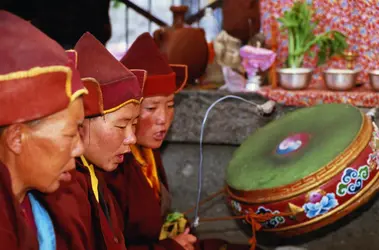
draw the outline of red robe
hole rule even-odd
[[[11,182],[10,175],[7,168],[0,162],[0,232],[0,239],[1,249],[24,250],[38,250],[39,246],[37,236],[33,229],[28,225],[22,212],[20,204],[13,195]]]
[[[79,159],[77,162],[77,180],[80,182],[83,189],[88,194],[87,199],[91,208],[91,217],[94,240],[96,249],[119,250],[126,250],[124,238],[122,233],[123,231],[123,221],[118,219],[121,214],[121,212],[112,194],[109,190],[106,183],[102,177],[100,171],[96,170],[96,175],[99,182],[99,189],[102,199],[105,204],[108,216],[108,219],[101,205],[96,199],[91,187],[91,181],[88,169],[83,166]]]
[[[74,179],[72,183],[66,184],[62,184],[63,188],[52,194],[43,194],[33,190],[34,195],[38,200],[47,210],[53,222],[56,238],[57,250],[69,250],[74,249],[79,250],[94,249],[89,243],[90,234],[87,230],[92,226],[83,219],[90,215],[90,211],[85,210],[86,206],[81,206],[86,199],[76,195],[84,192],[78,192],[79,188],[71,189],[67,189],[63,187],[73,187],[79,183]],[[11,188],[11,181],[7,168],[0,163],[0,204],[3,204],[0,210],[0,240],[2,249],[38,250],[39,246],[35,227],[35,223],[26,221],[34,219],[30,208],[30,204],[26,204],[25,208],[30,210],[24,213],[19,202],[15,200]]]
[[[145,176],[142,171],[141,167],[132,154],[125,155],[124,163],[111,173],[105,173],[104,176],[110,190],[111,190],[119,204],[124,216],[124,221],[125,225],[124,234],[125,239],[128,250],[160,250],[164,249],[177,250],[184,250],[181,246],[172,239],[159,240],[160,231],[164,222],[161,212],[161,207],[160,202],[156,197],[153,190],[147,181]],[[198,241],[196,245],[196,249],[215,250],[219,250],[226,242],[222,240],[213,239],[215,240],[206,240]],[[166,176],[161,159],[159,150],[153,150],[159,178],[162,184],[169,190]],[[248,245],[228,245],[228,249],[249,249]]]
[[[75,170],[71,172],[72,177],[72,181],[68,183],[62,183],[59,189],[55,192],[51,194],[40,194],[40,199],[48,211],[53,221],[55,229],[57,245],[57,250],[68,250],[72,249],[79,250],[94,249],[95,243],[92,228],[91,208],[88,199],[88,194],[85,188],[86,186],[81,183],[79,173]]]
[[[50,213],[54,214],[54,222],[59,230],[56,234],[57,242],[66,242],[66,245],[58,244],[57,250],[75,249],[76,250],[126,250],[124,239],[122,232],[123,223],[118,219],[120,215],[120,211],[100,174],[96,174],[99,181],[99,189],[102,195],[102,199],[106,205],[106,209],[109,215],[109,222],[101,206],[97,201],[91,187],[91,181],[89,172],[81,163],[79,159],[77,162],[77,170],[73,172],[73,180],[68,184],[62,185],[57,192],[45,196],[45,201]]]

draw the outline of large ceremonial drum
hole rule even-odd
[[[309,232],[330,224],[349,213],[369,200],[376,190],[378,183],[378,165],[379,157],[376,148],[379,137],[377,129],[369,117],[353,106],[342,104],[324,104],[294,111],[260,129],[253,134],[236,150],[226,172],[227,192],[227,201],[235,213],[239,215],[250,213],[261,214],[269,213],[274,215],[269,220],[262,222],[262,230],[276,233],[282,236],[292,236]]]

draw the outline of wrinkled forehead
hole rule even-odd
[[[33,121],[27,124],[36,127],[55,127],[64,129],[67,128],[76,127],[83,122],[84,118],[84,110],[82,98],[81,97],[70,103],[68,107],[58,112],[43,118]]]

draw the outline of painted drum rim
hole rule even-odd
[[[313,220],[287,227],[279,228],[275,230],[269,229],[265,229],[262,231],[273,232],[277,232],[284,236],[293,236],[302,234],[307,233],[333,223],[340,219],[344,216],[348,214],[367,203],[374,194],[378,187],[377,181],[379,180],[379,171],[372,180],[357,194],[337,209],[323,215]],[[361,203],[356,201],[362,199]],[[333,217],[336,213],[337,215]]]
[[[356,136],[348,147],[329,163],[312,174],[292,183],[274,188],[260,189],[248,191],[241,191],[233,188],[228,185],[226,187],[227,194],[235,200],[241,201],[245,203],[267,203],[287,199],[301,194],[320,186],[325,183],[348,166],[365,148],[369,142],[372,136],[373,128],[369,117],[367,117],[361,110],[362,124],[360,129]]]
[[[289,237],[304,234],[331,224],[342,218],[344,216],[364,205],[374,196],[379,186],[377,182],[379,179],[379,172],[377,172],[374,178],[370,181],[368,185],[363,188],[360,192],[337,209],[323,215],[314,219],[301,223],[294,225],[285,227],[272,229],[268,229],[262,228],[261,231],[276,233],[277,234],[285,237]]]

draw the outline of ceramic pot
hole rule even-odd
[[[260,1],[256,0],[224,0],[222,10],[223,8],[223,29],[229,34],[234,37],[242,41],[242,44],[246,44],[253,36],[259,32],[261,24],[260,19]]]
[[[188,9],[188,6],[171,6],[170,10],[173,12],[173,23],[172,27],[164,27],[155,31],[153,35],[155,41],[160,48],[160,49],[167,57],[170,64],[184,64],[188,66],[188,79],[189,83],[193,82],[204,74],[208,63],[208,45],[206,41],[204,30],[199,28],[185,27],[184,16]]]

